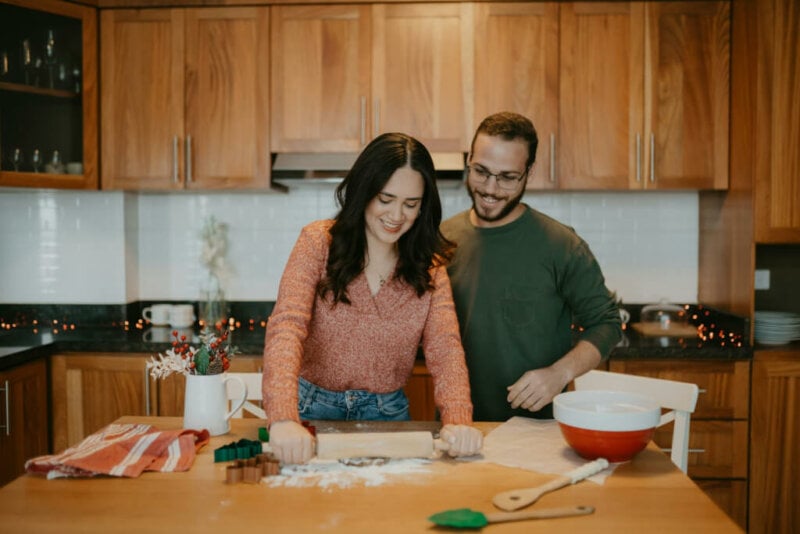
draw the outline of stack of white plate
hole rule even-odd
[[[800,314],[788,312],[768,311],[755,311],[755,321],[754,330],[756,342],[768,345],[781,345],[789,343],[795,340],[800,340]]]

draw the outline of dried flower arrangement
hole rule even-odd
[[[163,354],[159,353],[157,357],[152,357],[150,361],[150,373],[153,378],[163,378],[173,373],[180,373],[186,375],[206,375],[219,374],[227,371],[230,365],[230,360],[238,353],[238,349],[227,343],[229,336],[228,329],[218,335],[207,330],[200,334],[201,346],[197,349],[191,346],[184,335],[179,335],[177,331],[172,332],[173,338],[172,347]]]

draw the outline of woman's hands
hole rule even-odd
[[[448,445],[448,454],[453,457],[460,456],[470,456],[478,454],[481,450],[483,442],[483,436],[482,432],[474,427],[466,425],[457,425],[449,424],[443,426],[440,432],[440,439]]]
[[[269,442],[273,453],[277,459],[283,463],[292,464],[306,463],[312,458],[314,450],[312,434],[304,427],[295,421],[286,420],[276,422],[271,425],[269,431]]]

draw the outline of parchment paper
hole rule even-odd
[[[485,435],[482,457],[472,461],[487,462],[544,473],[562,475],[588,462],[579,456],[567,445],[555,420],[542,420],[520,417],[513,417]],[[605,480],[619,464],[611,463],[608,468],[586,479],[602,485]]]

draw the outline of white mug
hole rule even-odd
[[[146,320],[157,326],[166,326],[170,324],[170,312],[171,306],[168,304],[156,304],[144,308],[142,312],[142,317]]]
[[[204,428],[208,430],[211,436],[219,435],[228,433],[230,429],[229,419],[243,406],[247,396],[247,386],[241,378],[224,373],[208,375],[186,375],[186,382],[184,406],[183,428],[200,430]],[[226,384],[230,379],[240,382],[242,394],[241,398],[236,400],[235,404],[229,412]]]
[[[172,305],[169,310],[169,321],[170,325],[176,328],[184,328],[193,326],[195,319],[195,317],[193,305],[189,304]]]

